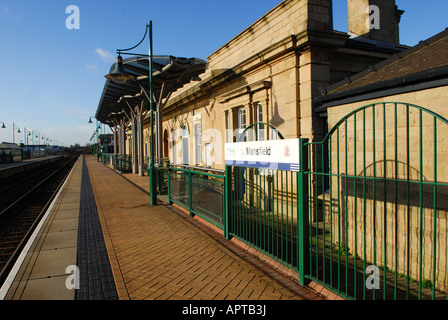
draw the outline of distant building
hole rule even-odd
[[[18,145],[14,143],[2,142],[0,145],[0,162],[3,163],[8,163],[13,162],[22,161],[22,150]]]

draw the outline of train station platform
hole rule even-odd
[[[5,163],[0,163],[0,179],[5,178],[19,174],[24,172],[28,172],[36,169],[41,166],[46,165],[53,162],[63,158],[63,155],[52,155],[39,158],[29,159],[17,162]]]
[[[25,166],[35,163],[44,162],[49,160],[56,159],[62,157],[59,155],[49,155],[51,156],[47,156],[38,158],[28,159],[21,161],[17,162],[5,163],[0,163],[0,170],[5,170],[16,167]]]
[[[308,287],[302,287],[294,279],[233,242],[226,239],[213,228],[186,214],[179,209],[160,200],[158,205],[150,207],[148,194],[145,190],[149,178],[136,175],[121,175],[97,160],[93,155],[81,156],[48,212],[33,236],[0,292],[4,300],[323,300],[321,296]],[[77,270],[79,282],[74,281],[73,270]]]

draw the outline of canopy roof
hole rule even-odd
[[[2,142],[0,145],[0,149],[21,149],[17,144],[13,143],[6,142]]]
[[[126,71],[134,76],[134,80],[121,84],[108,80],[106,81],[99,104],[95,117],[98,121],[113,126],[110,117],[121,118],[123,109],[129,110],[128,104],[133,107],[139,104],[143,101],[146,109],[149,104],[147,95],[149,95],[149,57],[135,56],[123,60],[123,65]],[[154,100],[158,102],[167,97],[169,93],[175,91],[191,81],[197,79],[198,75],[204,72],[206,67],[206,62],[197,58],[181,58],[170,56],[153,56],[153,92]],[[111,67],[110,72],[115,68],[115,62]]]

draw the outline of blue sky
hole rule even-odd
[[[0,141],[12,141],[13,123],[22,133],[15,133],[15,142],[24,141],[24,128],[65,145],[88,143],[95,129],[94,125],[87,124],[89,117],[95,114],[105,81],[104,76],[114,62],[116,49],[134,46],[143,36],[145,25],[149,20],[153,20],[154,53],[186,57],[196,57],[204,59],[278,4],[281,0],[228,0],[224,1],[210,0],[173,0],[169,1],[137,0],[131,2],[111,0],[38,0],[0,0],[0,121],[5,123],[7,129],[0,129]],[[424,2],[417,0],[397,0],[398,8],[405,10],[400,27],[401,44],[413,45],[447,28],[446,15],[448,11],[448,0],[429,0]],[[334,0],[334,27],[340,31],[347,31],[347,13],[346,0]],[[80,12],[80,29],[66,29],[66,20],[69,15],[65,12],[68,5],[76,5]],[[146,42],[140,46],[138,51],[147,52]]]

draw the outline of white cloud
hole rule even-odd
[[[74,109],[67,109],[67,112],[70,114],[74,115],[78,115],[87,116],[88,118],[89,113],[87,111]]]
[[[86,70],[91,70],[98,71],[98,67],[94,65],[88,64],[86,64]]]
[[[95,51],[98,56],[102,58],[105,62],[109,61],[113,59],[113,55],[111,53],[106,50],[100,48],[96,48]]]

